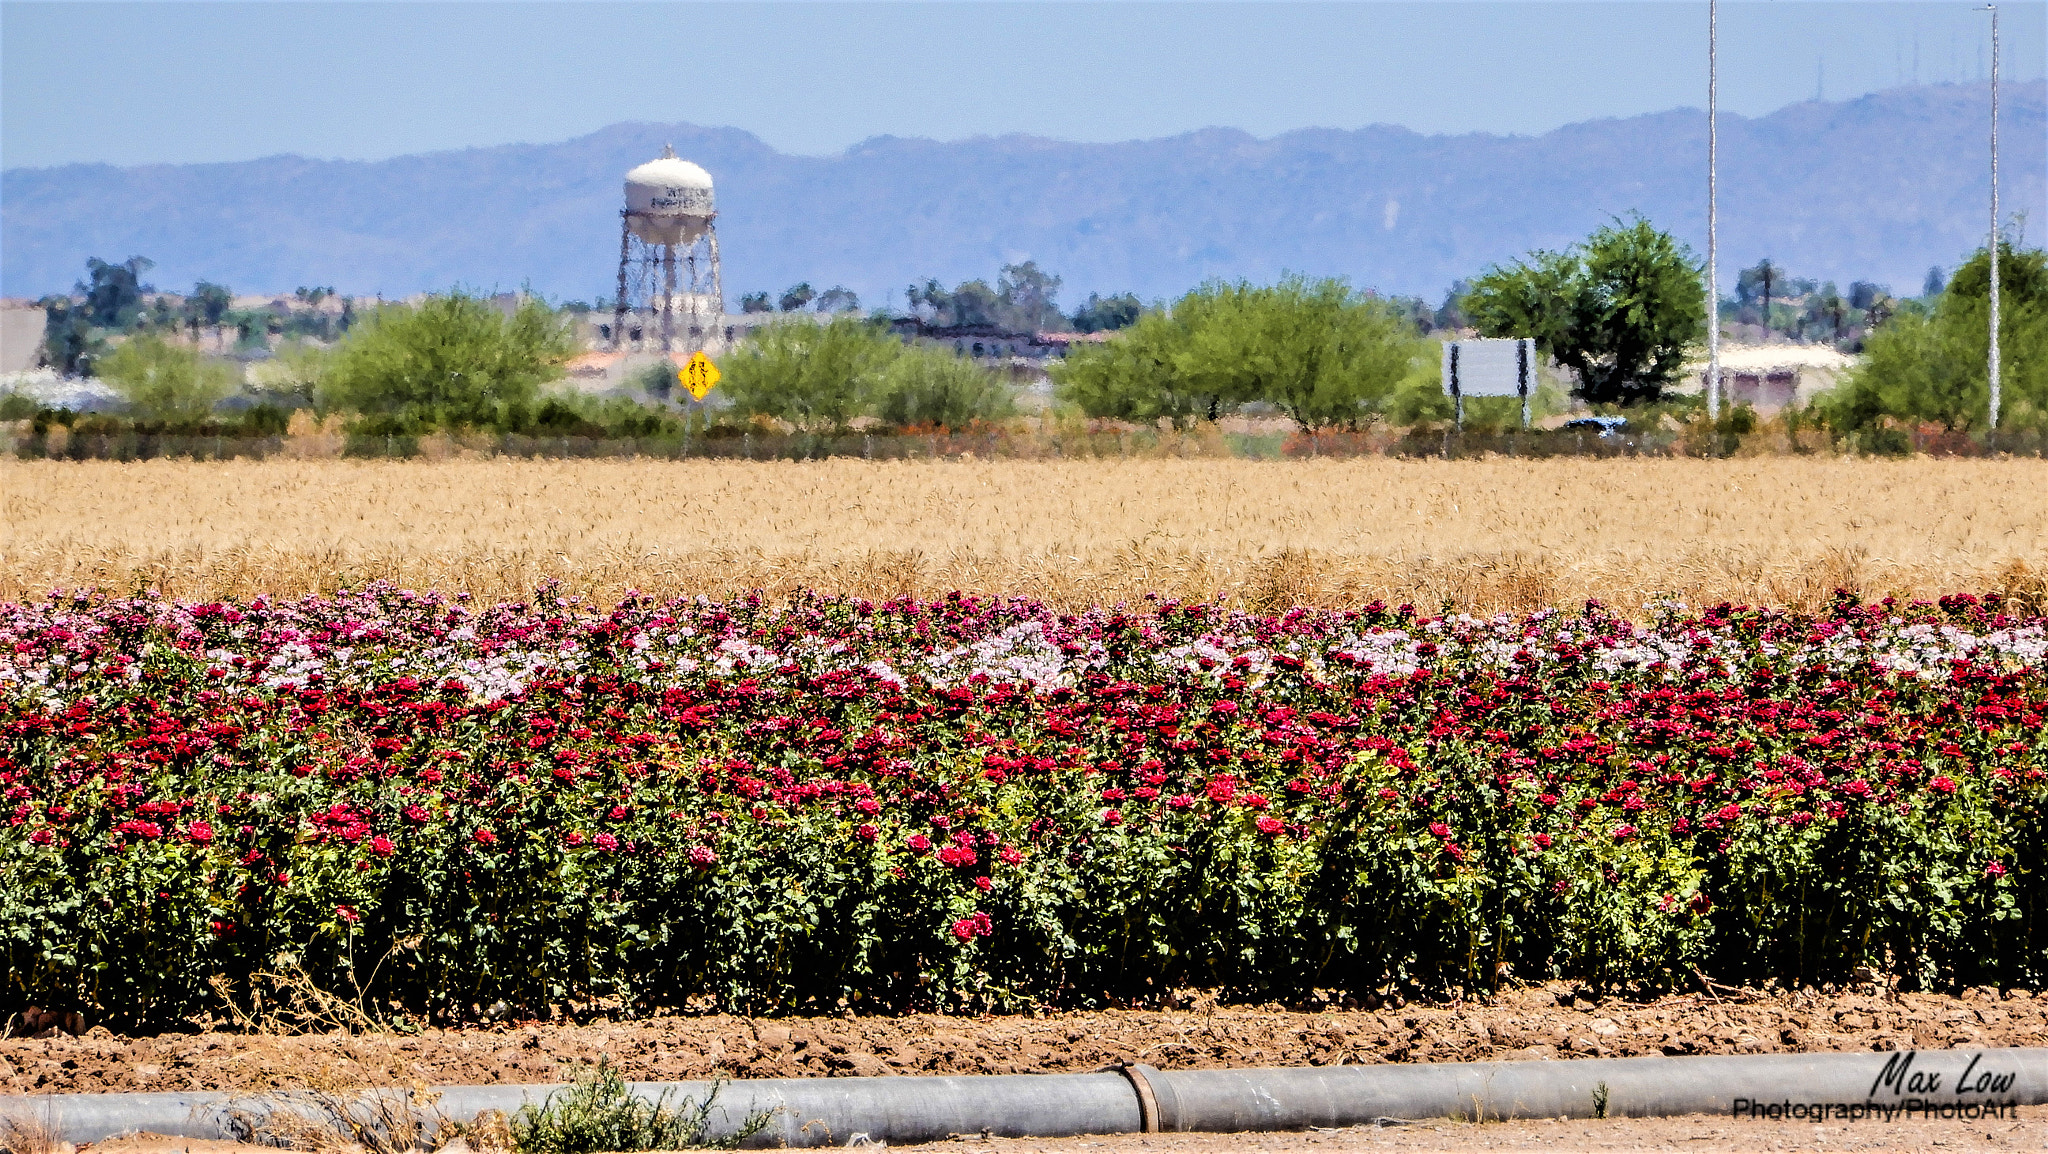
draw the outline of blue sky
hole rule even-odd
[[[1704,104],[1706,5],[1676,0],[1594,3],[1491,2],[1205,3],[1117,0],[1092,3],[637,3],[19,2],[0,2],[0,166],[220,161],[283,153],[364,160],[432,149],[566,139],[619,120],[682,121],[746,128],[785,152],[830,154],[874,135],[949,137],[1020,132],[1095,142],[1159,136],[1220,124],[1267,135],[1300,127],[1394,123],[1429,132],[1538,132],[1572,121]],[[1733,2],[1722,5],[1723,103],[1752,116],[1816,95],[1840,98],[1912,81],[1976,80],[1985,69],[1988,20],[1970,1]],[[2026,80],[2043,75],[2048,2],[2005,5],[2006,77]]]

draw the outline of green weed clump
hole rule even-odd
[[[768,1114],[751,1113],[733,1133],[708,1138],[709,1119],[720,1089],[717,1082],[701,1103],[688,1098],[671,1108],[672,1091],[665,1091],[652,1102],[635,1094],[607,1058],[578,1071],[570,1088],[549,1096],[540,1107],[526,1106],[510,1121],[513,1144],[518,1154],[592,1154],[697,1148],[732,1149],[766,1126]]]

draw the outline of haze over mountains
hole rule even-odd
[[[782,155],[745,131],[680,124],[621,123],[564,143],[481,148],[365,162],[276,157],[226,164],[8,169],[0,179],[0,294],[29,297],[70,288],[89,257],[151,256],[157,286],[176,291],[203,277],[251,292],[330,284],[345,293],[397,296],[459,284],[484,290],[530,286],[553,297],[590,299],[607,292],[616,264],[620,175],[670,142],[717,180],[727,296],[806,281],[854,287],[867,305],[901,305],[906,282],[992,277],[1001,263],[1031,258],[1066,279],[1060,300],[1071,307],[1092,290],[1168,298],[1209,277],[1269,279],[1287,270],[1348,276],[1356,285],[1438,298],[1450,282],[1537,247],[1564,246],[1612,216],[1638,210],[1704,251],[1705,116],[1697,109],[1573,124],[1539,136],[1427,136],[1396,127],[1302,130],[1263,140],[1229,128],[1103,146],[1017,136],[949,141],[878,137],[830,158]],[[1724,291],[1739,267],[1767,254],[1796,276],[1885,282],[1913,294],[1930,265],[1952,266],[1985,235],[1987,85],[1905,87],[1843,102],[1802,102],[1763,117],[1723,119],[1721,196]],[[2030,212],[2033,243],[2048,225],[2048,84],[2035,80],[2003,88],[2002,198],[2009,212]]]

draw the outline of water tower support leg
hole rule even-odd
[[[664,282],[662,310],[662,352],[667,353],[673,352],[674,308],[674,299],[677,281],[676,276],[674,246],[665,244],[662,249],[662,259]]]
[[[625,333],[625,319],[628,302],[628,270],[630,250],[630,232],[629,223],[622,212],[621,245],[613,325],[611,334],[613,351],[624,349]]]

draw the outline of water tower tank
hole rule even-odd
[[[675,157],[672,148],[665,148],[663,156],[631,169],[625,176],[625,204],[629,229],[645,243],[660,245],[685,245],[703,235],[710,220],[715,216],[712,178],[701,166]]]

